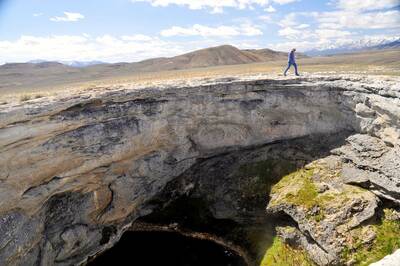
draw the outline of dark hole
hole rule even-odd
[[[184,236],[178,233],[170,232],[126,232],[116,245],[89,263],[90,266],[112,265],[157,266],[163,265],[180,266],[205,266],[244,266],[246,265],[243,259],[233,251],[226,248],[211,241],[197,239]]]
[[[102,237],[100,241],[100,245],[103,245],[108,243],[110,239],[111,236],[116,233],[117,230],[114,227],[110,226],[111,227],[107,227],[103,228],[102,233]]]

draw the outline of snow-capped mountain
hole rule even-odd
[[[54,61],[64,65],[80,68],[89,66],[102,64],[106,64],[105,62],[99,61]],[[35,60],[32,60],[27,63],[39,64],[47,62],[49,62],[48,60],[44,60],[39,59]]]
[[[313,49],[305,52],[306,55],[313,56],[332,55],[342,53],[348,53],[366,50],[374,50],[389,49],[400,48],[400,36],[396,37],[376,38],[366,38],[354,41],[347,41],[340,43],[333,44],[329,46],[318,49]]]
[[[58,61],[61,63],[65,65],[67,65],[73,67],[85,67],[94,65],[105,64],[105,62],[99,61]]]

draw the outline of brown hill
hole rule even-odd
[[[259,61],[258,57],[250,53],[241,50],[235,47],[228,45],[213,47],[196,51],[172,58],[168,61],[178,67],[186,67],[190,68],[216,66],[225,65],[245,64]]]
[[[186,69],[230,65],[234,65],[267,62],[287,59],[287,53],[274,51],[269,49],[251,50],[242,50],[230,45],[221,46],[203,49],[170,58],[155,58],[133,63],[102,64],[79,68],[69,66],[54,62],[28,63],[19,63],[7,64],[0,66],[0,92],[10,88],[20,87],[23,88],[27,86],[38,88],[44,86],[63,84],[129,75],[142,72],[151,72]]]
[[[70,67],[60,63],[56,62],[42,62],[40,63],[7,63],[3,65],[0,65],[0,70],[3,72],[7,71],[10,72],[21,71],[19,72],[30,71],[36,72],[34,71],[40,71],[44,69],[49,70],[49,69],[62,71],[70,68]]]
[[[286,59],[287,55],[286,53],[273,51],[268,49],[256,50],[242,50],[230,45],[221,46],[203,49],[192,52],[174,57],[168,58],[161,58],[146,60],[141,62],[135,63],[131,66],[137,70],[142,71],[149,71],[172,70],[205,67],[227,65],[247,64],[252,63]]]

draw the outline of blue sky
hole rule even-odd
[[[23,62],[34,59],[57,60],[99,60],[111,62],[136,61],[153,57],[171,56],[202,48],[224,44],[231,44],[240,48],[270,48],[284,51],[294,47],[301,51],[316,49],[332,48],[359,41],[373,43],[381,40],[400,36],[400,19],[399,0],[215,0],[24,0],[0,0],[0,63],[11,62]]]

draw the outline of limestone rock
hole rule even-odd
[[[346,183],[358,184],[362,185],[380,196],[400,204],[400,146],[389,147],[381,140],[372,136],[356,134],[347,139],[348,144],[341,147],[335,151],[346,163],[342,174]]]
[[[312,238],[308,237],[302,233],[296,228],[292,227],[280,228],[278,226],[277,231],[278,236],[282,238],[284,242],[292,246],[299,247],[304,247],[311,258],[319,265],[329,265],[334,263],[338,263],[337,256],[328,252],[318,245]]]
[[[267,210],[275,213],[284,212],[288,215],[293,218],[303,236],[298,236],[298,244],[307,250],[313,260],[320,265],[326,265],[337,264],[341,253],[345,245],[346,237],[349,231],[375,215],[375,211],[377,207],[378,200],[374,194],[366,190],[359,188],[346,185],[342,183],[340,175],[341,165],[339,158],[331,156],[326,158],[315,161],[311,164],[306,166],[306,169],[295,172],[283,178],[272,190],[271,198]],[[318,186],[321,182],[330,189],[323,191],[317,189]]]
[[[298,79],[266,79],[261,76],[212,80],[199,80],[138,88],[133,85],[116,86],[56,95],[19,103],[10,101],[0,107],[0,222],[0,265],[73,265],[83,263],[88,258],[112,246],[132,223],[153,211],[151,202],[167,187],[197,162],[228,152],[315,135],[337,135],[338,141],[345,141],[340,132],[352,132],[360,134],[348,139],[349,143],[340,149],[340,157],[347,161],[344,166],[351,168],[352,174],[344,176],[351,183],[370,183],[374,185],[372,191],[395,202],[399,200],[398,182],[400,96],[399,79],[338,76],[330,77],[308,76]],[[287,204],[278,204],[273,208],[285,211],[299,223],[300,232],[311,237],[329,256],[321,264],[333,260],[347,227],[354,227],[374,215],[377,199],[374,194],[364,191],[350,201],[343,202],[344,208],[340,209],[338,203],[333,201],[324,208],[326,217],[319,217],[320,208],[307,209]],[[316,172],[311,179],[320,185],[316,193],[323,195],[338,195],[342,190],[352,190],[335,175],[333,183]],[[215,215],[235,219],[236,195],[221,187],[226,194],[221,201],[215,203]],[[190,182],[183,182],[178,191],[169,191],[175,195],[188,193],[195,186]],[[298,149],[308,149],[305,144]],[[213,184],[209,179],[203,184]],[[321,221],[313,221],[311,215]]]

